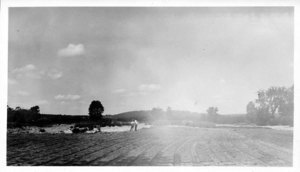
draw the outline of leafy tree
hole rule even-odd
[[[269,121],[273,119],[273,117],[270,113],[268,108],[264,107],[258,107],[256,117],[256,124],[260,125],[264,125],[268,124]]]
[[[34,106],[30,108],[31,111],[37,114],[40,114],[40,110],[39,106]]]
[[[283,106],[280,106],[278,110],[280,115],[285,116],[293,117],[294,113],[294,86],[293,86],[286,90],[285,97],[285,99],[282,105]]]
[[[286,97],[285,101],[282,106],[279,107],[278,111],[280,115],[281,119],[281,123],[285,125],[289,125],[293,126],[294,112],[294,86],[288,88],[286,93]]]
[[[209,107],[207,110],[207,119],[210,121],[216,122],[218,114],[217,115],[218,109],[217,107]]]
[[[258,97],[255,101],[256,105],[252,102],[249,102],[247,106],[247,119],[252,122],[256,122],[256,123],[261,125],[270,124],[277,124],[281,122],[277,119],[284,117],[286,121],[287,119],[289,124],[291,124],[293,120],[294,104],[293,100],[294,98],[294,91],[293,85],[291,88],[279,87],[270,87],[270,88],[266,90],[262,90],[258,91]]]
[[[7,105],[7,111],[8,113],[13,111],[13,107],[12,109],[11,107]]]
[[[102,113],[104,112],[104,108],[100,101],[98,100],[93,100],[90,105],[88,110],[89,112],[90,119],[95,120],[101,120],[102,118]]]
[[[14,114],[15,114],[14,120],[15,122],[24,123],[30,123],[35,122],[40,118],[40,114],[36,113],[31,110],[25,109],[17,109],[17,107]]]
[[[167,107],[167,110],[166,111],[171,113],[172,109],[171,107]]]
[[[7,105],[7,121],[10,122],[15,120],[15,113],[14,109],[10,107]]]
[[[172,115],[172,111],[171,107],[167,107],[166,114],[167,118],[170,118]]]
[[[272,87],[267,90],[266,91],[262,90],[258,92],[258,99],[256,100],[257,104],[258,102],[259,108],[266,108],[270,114],[270,118],[274,118],[275,113],[278,112],[278,109],[285,104],[287,97],[287,89],[284,87]]]

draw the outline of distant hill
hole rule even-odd
[[[179,111],[175,110],[169,111],[164,111],[157,109],[153,109],[155,110],[134,111],[131,111],[117,114],[113,115],[105,115],[106,118],[109,118],[122,121],[126,121],[137,120],[143,122],[151,122],[159,120],[201,120],[199,119],[203,118],[204,114],[186,111]]]
[[[114,120],[125,121],[137,120],[140,121],[145,122],[149,120],[151,115],[150,111],[128,111],[130,112],[125,112],[113,115],[104,115],[105,118],[116,119]]]
[[[175,110],[169,111],[165,111],[157,109],[152,110],[134,111],[125,112],[113,115],[106,115],[103,117],[108,118],[113,120],[122,121],[127,121],[137,120],[140,122],[147,122],[164,121],[168,121],[172,123],[177,123],[180,121],[206,121],[206,115],[208,114],[194,112]],[[246,122],[245,114],[228,114],[224,115],[218,115],[218,117],[216,121],[218,123],[229,124],[238,123],[242,123]]]

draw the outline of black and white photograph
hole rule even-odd
[[[295,49],[295,5],[271,6],[103,6],[36,6],[11,6],[7,8],[7,56],[0,58],[8,62],[5,66],[6,74],[7,99],[3,99],[6,108],[2,114],[5,118],[4,133],[6,144],[2,153],[6,157],[5,162],[6,166],[149,166],[254,167],[294,167],[295,161],[294,126],[299,125],[294,119],[294,89]]]

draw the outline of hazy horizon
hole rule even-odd
[[[272,86],[282,86],[289,87],[293,85],[294,27],[294,9],[290,7],[212,7],[177,8],[173,7],[166,8],[150,7],[146,8],[138,7],[77,7],[60,8],[56,7],[34,8],[15,8],[9,8],[8,94],[8,105],[12,107],[18,106],[28,108],[35,105],[39,105],[42,113],[81,115],[87,114],[89,106],[92,100],[100,100],[105,108],[104,114],[113,114],[135,110],[149,110],[156,106],[165,110],[168,106],[176,110],[185,110],[202,113],[210,106],[217,106],[220,114],[238,114],[245,113],[247,103],[257,97],[256,92],[261,89],[266,89]]]

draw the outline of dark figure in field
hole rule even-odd
[[[135,125],[134,121],[131,121],[130,125],[131,124],[130,132],[131,131],[133,130]]]

